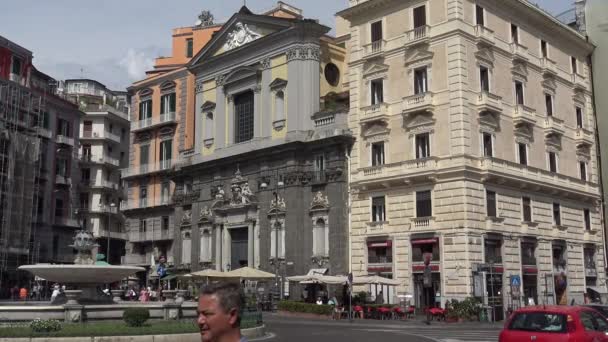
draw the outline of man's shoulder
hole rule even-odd
[[[240,342],[248,342],[248,339],[244,336],[243,335],[239,341]]]

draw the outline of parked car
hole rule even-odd
[[[608,323],[605,318],[592,308],[581,306],[532,306],[516,310],[509,318],[499,336],[499,342],[521,342],[525,341],[544,342],[581,342],[592,341],[597,342],[604,341],[608,342]]]
[[[596,304],[586,304],[585,307],[589,307],[597,311],[601,314],[607,319],[608,319],[608,305]]]

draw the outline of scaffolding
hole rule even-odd
[[[22,264],[37,261],[37,243],[34,239],[38,200],[40,193],[40,141],[37,128],[41,123],[44,101],[43,97],[33,93],[30,89],[9,81],[0,80],[0,288],[9,286],[8,282],[17,280],[17,267]]]

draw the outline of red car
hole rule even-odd
[[[575,306],[532,306],[516,310],[506,322],[504,328],[499,335],[499,342],[522,342],[526,341],[541,342],[608,342],[608,322],[597,312],[589,307]]]

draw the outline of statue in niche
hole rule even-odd
[[[250,188],[248,182],[245,182],[243,186],[241,192],[241,196],[242,204],[246,204],[251,202],[251,198],[253,195],[253,193]]]
[[[257,33],[253,31],[245,24],[238,22],[236,25],[236,29],[228,34],[227,40],[224,46],[224,50],[230,50],[239,47],[255,40],[261,37],[261,34]]]
[[[190,224],[192,215],[191,210],[185,210],[183,214],[182,221],[182,225]]]
[[[217,192],[215,196],[215,198],[219,200],[223,200],[225,197],[225,193],[222,186],[218,185],[217,188]]]
[[[329,207],[329,201],[327,196],[324,196],[322,192],[320,191],[318,191],[315,195],[312,202],[312,206],[318,206]]]
[[[277,198],[271,200],[271,208],[276,208],[282,210],[284,210],[286,206],[283,198],[279,196],[277,196]]]

